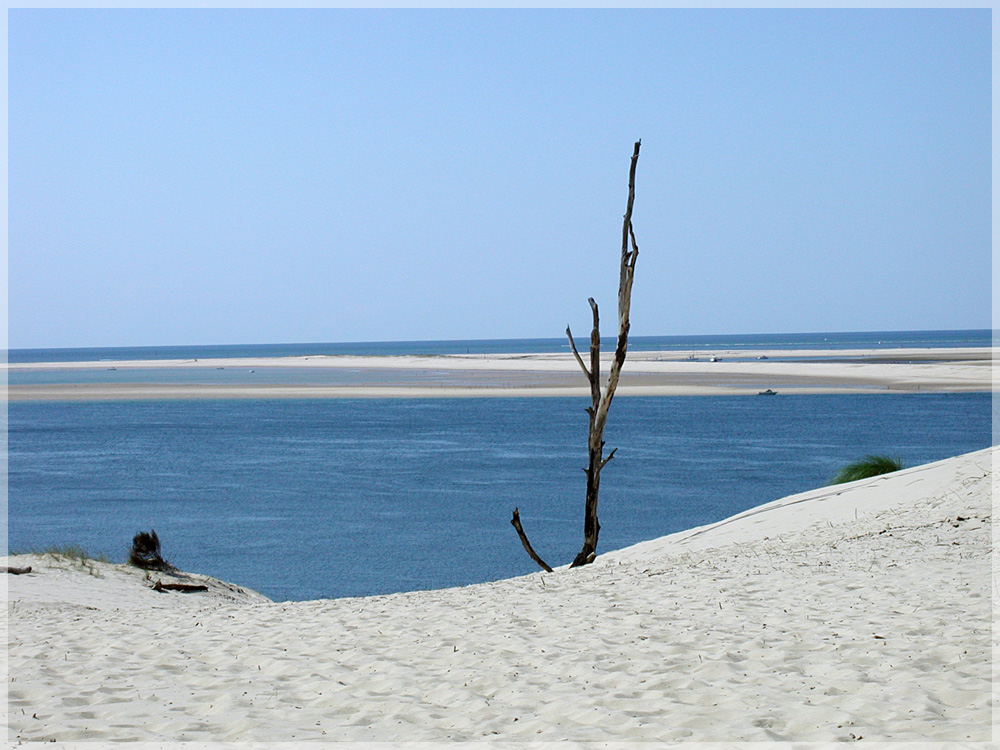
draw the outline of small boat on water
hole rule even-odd
[[[760,392],[759,391],[757,395],[766,396],[770,396],[777,395],[777,392],[769,388],[769,389]]]

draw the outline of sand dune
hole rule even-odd
[[[592,566],[460,588],[355,599],[277,603],[218,584],[201,594],[155,593],[142,573],[117,567],[14,558],[13,564],[33,564],[35,573],[8,577],[9,740],[17,741],[388,741],[505,740],[562,741],[907,741],[985,743],[991,738],[991,469],[995,448],[887,476],[793,496],[721,522],[601,556]]]

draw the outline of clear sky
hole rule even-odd
[[[26,347],[316,342],[561,336],[568,322],[585,339],[590,323],[589,295],[602,306],[604,335],[614,335],[621,225],[632,144],[642,138],[633,221],[640,250],[633,291],[632,330],[635,335],[989,328],[991,301],[991,18],[989,9],[945,10],[35,10],[9,10],[9,346]]]

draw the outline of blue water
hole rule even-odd
[[[276,344],[243,345],[23,349],[11,349],[7,353],[9,363],[53,361],[64,362],[112,360],[200,359],[244,357],[277,357],[323,355],[420,355],[425,356],[476,353],[540,353],[569,350],[566,338],[482,340]],[[694,336],[634,336],[629,339],[629,349],[636,351],[666,351],[731,348],[750,349],[775,348],[814,349],[948,347],[992,346],[992,331],[985,330],[762,334]],[[604,338],[601,347],[608,352],[614,349],[614,339]]]
[[[13,402],[9,404],[9,543],[12,550],[73,543],[122,561],[134,533],[155,527],[167,558],[176,565],[254,588],[277,600],[349,596],[441,587],[503,578],[534,571],[508,521],[515,505],[536,548],[552,566],[570,561],[581,545],[588,399],[564,398],[510,398],[502,399],[450,399]],[[605,440],[619,451],[602,475],[600,553],[719,519],[764,502],[826,484],[837,468],[870,452],[887,453],[912,466],[991,445],[991,394],[849,395],[753,397],[618,397],[613,404]]]

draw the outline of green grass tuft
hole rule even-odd
[[[899,460],[879,455],[870,455],[862,459],[847,465],[838,472],[832,480],[831,484],[839,484],[877,476],[901,470],[904,466]]]

